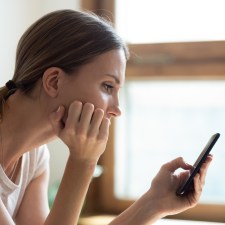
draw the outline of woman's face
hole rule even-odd
[[[63,102],[66,103],[65,107],[68,107],[70,103],[76,100],[80,101],[84,103],[88,102],[93,104],[95,108],[99,108],[103,109],[105,113],[105,117],[110,118],[115,116],[119,116],[121,113],[119,106],[119,102],[118,95],[119,90],[123,84],[125,79],[125,73],[126,61],[125,56],[123,50],[113,50],[103,54],[99,56],[94,60],[90,63],[85,65],[73,74],[65,76],[64,90],[62,90]]]

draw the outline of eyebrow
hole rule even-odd
[[[113,78],[118,85],[120,84],[120,80],[114,75],[110,74],[104,74],[107,76]]]

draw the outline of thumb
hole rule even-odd
[[[179,174],[180,178],[180,184],[181,184],[189,177],[191,172],[189,171],[191,170],[186,170],[184,171]]]
[[[62,120],[63,117],[65,113],[65,107],[63,106],[59,106],[56,111],[52,112],[50,115],[50,121],[52,125],[53,130],[55,131],[57,135],[58,135],[63,128],[64,128],[64,124]]]
[[[179,168],[186,169],[184,170],[188,170],[192,169],[192,166],[186,163],[182,157],[179,157],[165,164],[164,165],[165,168],[170,171],[173,172]]]

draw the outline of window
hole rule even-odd
[[[214,162],[210,168],[201,202],[198,206],[173,217],[185,219],[216,221],[225,222],[223,213],[225,209],[224,182],[220,179],[218,171],[224,171],[221,160],[224,156],[223,149],[224,143],[223,139],[225,114],[224,94],[225,86],[225,34],[221,27],[224,20],[222,10],[224,2],[220,0],[178,1],[167,1],[163,0],[153,1],[127,1],[106,1],[96,0],[96,5],[90,8],[94,11],[102,15],[106,14],[116,22],[116,30],[128,41],[131,54],[131,58],[127,65],[126,78],[126,84],[121,95],[122,99],[121,104],[123,111],[123,116],[112,123],[109,141],[106,150],[100,161],[105,169],[99,183],[98,209],[108,213],[119,213],[126,208],[150,186],[151,178],[155,175],[162,163],[181,155],[191,164],[213,133],[220,132],[221,137],[213,150],[214,156]],[[189,154],[190,150],[194,154]]]
[[[168,0],[135,0],[125,0],[121,1],[117,0],[115,5],[116,9],[116,27],[120,35],[129,43],[158,43],[175,42],[225,40],[225,32],[222,28],[225,17],[223,10],[225,6],[225,2],[222,0],[190,0],[186,1],[174,0],[166,1]]]
[[[183,156],[189,163],[194,164],[200,152],[206,144],[211,135],[218,132],[225,134],[225,97],[225,80],[194,80],[158,80],[140,81],[127,81],[123,91],[123,100],[121,104],[124,109],[123,116],[117,120],[115,132],[115,139],[116,143],[115,154],[115,197],[121,199],[128,199],[132,200],[136,199],[149,189],[150,182],[157,172],[162,164],[170,160],[179,156]],[[223,171],[223,160],[225,157],[225,152],[223,149],[225,142],[222,137],[213,149],[214,157],[214,161],[210,168],[201,202],[212,203],[220,203],[225,204],[225,182],[221,182],[221,178],[218,174],[218,171]]]
[[[130,45],[131,52],[135,52],[128,63],[127,68],[127,80],[122,95],[122,102],[123,116],[117,119],[112,128],[110,140],[107,150],[102,159],[103,166],[107,172],[103,173],[101,190],[103,207],[112,212],[119,212],[129,206],[135,198],[147,190],[153,177],[161,164],[178,156],[182,155],[191,164],[214,132],[221,132],[221,137],[213,150],[214,160],[209,171],[201,203],[197,207],[175,216],[177,218],[197,220],[220,221],[224,222],[223,210],[225,210],[223,181],[218,175],[218,171],[223,171],[223,164],[220,160],[224,158],[223,148],[224,144],[223,137],[224,112],[225,68],[223,64],[225,42],[194,42],[192,43],[180,43],[144,45]],[[148,132],[144,132],[135,139],[133,135],[140,134],[141,126],[140,118],[146,119],[145,126]],[[161,151],[166,156],[161,158],[156,155],[155,151]],[[149,140],[153,139],[147,148],[142,142]],[[140,158],[144,153],[145,159],[149,159],[149,163],[145,162]],[[132,183],[139,183],[138,190]],[[129,190],[125,189],[128,185],[133,187]],[[140,113],[145,107],[145,115]],[[135,107],[143,108],[138,112]],[[175,119],[176,125],[170,122]],[[126,174],[126,180],[124,180],[123,174]],[[153,140],[160,139],[160,143]],[[153,164],[157,158],[158,163]],[[143,167],[139,166],[140,160]],[[131,149],[131,142],[134,142]],[[123,133],[118,134],[118,130]],[[194,154],[189,154],[190,150]]]

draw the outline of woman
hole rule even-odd
[[[124,83],[126,62],[129,56],[128,49],[109,24],[96,16],[70,10],[61,10],[46,15],[33,24],[24,34],[18,44],[14,77],[0,89],[0,166],[0,221],[2,225],[44,225],[71,225],[77,224],[82,205],[90,183],[94,169],[100,156],[104,151],[107,143],[110,119],[121,114],[119,107],[118,93],[120,88]],[[188,171],[175,176],[174,171],[179,168],[190,170],[191,166],[185,163],[182,158],[178,158],[162,166],[148,191],[129,208],[110,223],[111,225],[122,224],[137,225],[151,224],[156,220],[166,215],[178,213],[196,205],[200,196],[211,157],[208,157],[200,172],[194,179],[194,190],[188,195],[184,197],[178,197],[175,193],[182,181],[187,175]],[[45,144],[57,137],[61,139],[69,149],[69,156],[62,181],[51,211],[49,213],[47,193],[49,173],[48,162],[49,155]]]

